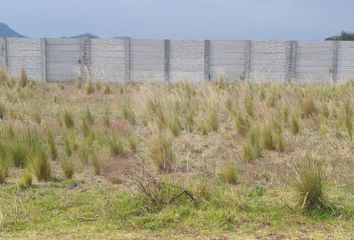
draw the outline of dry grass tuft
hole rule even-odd
[[[146,152],[147,150],[147,155],[152,161],[156,167],[160,172],[171,172],[173,167],[173,163],[175,162],[175,154],[173,146],[172,139],[164,132],[154,132],[151,136],[148,142]]]

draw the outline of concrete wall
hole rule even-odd
[[[6,60],[7,68],[8,72],[12,75],[17,75],[22,67],[26,70],[28,77],[34,79],[41,79],[41,39],[27,39],[11,38],[7,38]]]
[[[238,78],[245,75],[245,53],[247,45],[245,41],[227,41],[215,40],[210,42],[210,71],[211,79],[216,79],[222,72],[226,80],[231,80],[235,78]]]
[[[174,82],[177,81],[200,81],[204,80],[204,41],[198,41],[172,40],[170,47],[170,80]]]
[[[164,71],[165,62],[164,53],[165,49],[164,40],[131,40],[130,56],[131,58],[131,81],[140,82],[159,82],[164,81],[165,77],[165,69]]]
[[[0,67],[6,67],[11,75],[17,75],[20,68],[24,67],[28,75],[32,79],[48,81],[75,81],[78,75],[83,73],[83,69],[95,80],[117,82],[125,82],[132,81],[136,82],[191,81],[216,80],[222,71],[226,80],[240,79],[240,78],[252,81],[264,80],[284,82],[296,81],[301,83],[311,81],[322,83],[333,81],[341,82],[354,77],[354,42],[290,41],[243,41],[207,40],[203,41],[189,40],[146,40],[112,39],[27,39],[7,38],[9,39],[0,39]]]
[[[91,49],[90,56],[90,69],[92,76],[92,78],[101,81],[119,82],[123,82],[126,80],[125,71],[125,45],[124,40],[114,40],[96,39],[92,39],[90,49]]]
[[[80,39],[47,39],[46,44],[46,58],[47,62],[46,67],[47,68],[46,73],[47,73],[46,77],[47,81],[75,81],[77,76],[79,72],[79,66],[81,53],[80,52]]]
[[[286,79],[287,67],[287,54],[288,42],[280,41],[255,41],[251,43],[251,49],[250,78],[252,81],[263,80],[284,82],[284,79]]]
[[[332,76],[333,54],[333,42],[319,42],[301,41],[297,41],[296,66],[296,81],[301,82],[313,81],[314,82],[326,83],[330,81]]]

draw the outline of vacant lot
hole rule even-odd
[[[202,84],[181,83],[175,84],[109,84],[86,81],[74,83],[43,83],[27,81],[25,72],[18,80],[0,72],[0,238],[9,239],[354,239],[354,148],[353,131],[354,81],[339,85],[307,85],[233,82],[228,84],[221,78],[217,82]]]

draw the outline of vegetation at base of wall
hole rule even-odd
[[[233,81],[224,76],[217,82],[200,83],[142,84],[107,84],[92,82],[94,93],[87,95],[88,80],[83,79],[81,89],[73,83],[45,83],[29,81],[26,87],[19,87],[19,80],[0,73],[1,102],[4,108],[0,125],[0,183],[0,231],[9,239],[28,236],[50,238],[60,237],[64,230],[68,238],[134,238],[141,239],[151,237],[152,230],[160,238],[253,238],[326,238],[330,232],[336,238],[348,239],[353,225],[353,185],[351,157],[354,152],[352,137],[354,87],[353,82],[332,85],[263,83],[249,83],[242,81]],[[312,156],[311,164],[306,164],[307,154]],[[104,93],[107,85],[111,90],[110,94]]]

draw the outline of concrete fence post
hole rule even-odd
[[[251,48],[251,44],[252,44],[250,40],[246,40],[248,41],[245,41],[244,58],[244,76],[243,76],[246,81],[250,81],[251,65],[251,53],[252,49]]]
[[[0,38],[0,67],[2,67],[6,69],[7,69],[8,65],[7,52],[7,38]]]
[[[330,71],[332,80],[333,82],[337,82],[338,74],[338,58],[339,46],[339,42],[337,41],[333,41],[332,52],[332,67]]]
[[[205,40],[204,43],[204,80],[211,80],[210,63],[210,40]]]
[[[46,38],[42,38],[41,40],[40,38],[41,54],[41,80],[45,82],[47,81],[47,40]]]
[[[296,80],[296,70],[297,52],[297,42],[295,41],[289,41],[288,44],[286,56],[286,66],[287,68],[286,73],[286,77],[285,81],[286,83],[290,83]]]
[[[80,40],[80,66],[83,76],[90,77],[91,77],[90,60],[90,38],[85,38]]]
[[[170,41],[169,39],[165,39],[164,42],[164,80],[168,82],[170,81]]]
[[[130,82],[131,80],[131,40],[130,38],[126,38],[125,40],[124,38],[124,47],[125,55],[124,53],[125,62],[124,60],[125,68],[124,66],[125,72],[125,80],[126,82]]]

